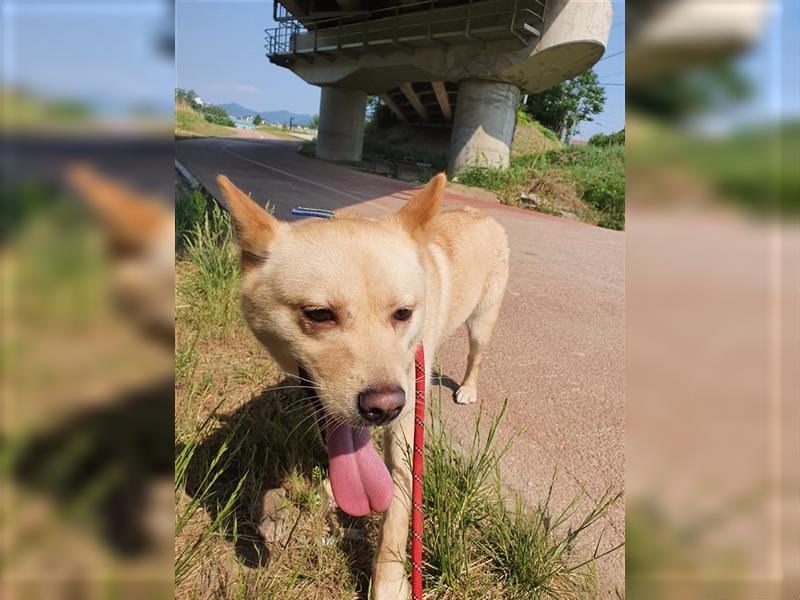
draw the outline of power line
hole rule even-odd
[[[625,50],[620,51],[608,56],[606,56],[599,60],[598,63],[620,55],[625,53]]]

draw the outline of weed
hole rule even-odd
[[[573,146],[550,150],[545,153],[512,157],[509,168],[505,170],[482,167],[472,167],[460,172],[458,182],[497,192],[505,203],[518,205],[521,195],[533,193],[542,196],[543,202],[531,207],[546,212],[564,212],[574,214],[582,220],[613,229],[624,229],[625,186],[624,169],[624,147],[617,145],[603,147],[589,146],[581,147]]]
[[[497,445],[497,430],[505,416],[506,404],[484,429],[479,415],[473,431],[472,443],[466,451],[458,450],[443,422],[441,412],[441,386],[432,393],[425,459],[426,468],[424,490],[426,585],[437,592],[436,597],[446,596],[448,590],[463,590],[465,581],[472,589],[465,597],[477,597],[477,590],[493,590],[491,597],[514,598],[582,598],[590,596],[596,585],[594,566],[596,559],[619,548],[599,552],[600,539],[591,556],[581,556],[576,550],[576,543],[620,498],[620,494],[606,493],[573,528],[567,523],[575,523],[577,498],[554,517],[551,513],[552,484],[545,499],[537,509],[531,510],[517,497],[510,509],[508,494],[500,482],[499,463],[514,441]]]
[[[176,249],[183,249],[187,238],[194,229],[196,224],[202,220],[209,207],[209,203],[205,195],[200,190],[192,190],[187,187],[180,187],[176,190],[175,207],[175,235]]]
[[[178,288],[179,304],[190,309],[189,313],[201,322],[206,322],[209,326],[226,330],[238,316],[237,304],[239,263],[238,252],[233,236],[229,216],[214,203],[192,227],[184,237],[184,254],[191,266]]]

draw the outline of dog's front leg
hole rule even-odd
[[[372,589],[371,600],[404,600],[410,596],[410,589],[405,564],[411,504],[411,493],[412,477],[408,460],[410,448],[413,442],[414,415],[411,409],[387,430],[384,440],[385,460],[395,483],[394,495],[381,527],[373,565]]]

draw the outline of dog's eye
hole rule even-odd
[[[315,322],[322,323],[336,320],[334,314],[330,309],[322,308],[303,308],[303,314],[309,319]]]
[[[398,321],[405,321],[409,320],[412,315],[412,310],[408,308],[401,308],[394,311],[393,318]]]

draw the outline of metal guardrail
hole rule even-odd
[[[462,38],[468,41],[487,42],[487,35],[515,37],[525,46],[532,37],[540,36],[544,18],[545,0],[513,0],[508,9],[489,11],[483,9],[498,2],[475,0],[460,5],[444,4],[442,0],[423,0],[418,2],[403,4],[355,15],[351,13],[341,16],[316,20],[299,20],[291,16],[279,2],[275,2],[273,14],[279,27],[265,29],[267,57],[304,56],[390,44],[407,50],[422,42],[449,46],[445,39]],[[429,12],[429,17],[420,21],[415,20],[424,12]],[[401,23],[403,17],[411,17],[411,22]],[[487,21],[502,23],[487,27]],[[439,26],[454,25],[445,31]]]

